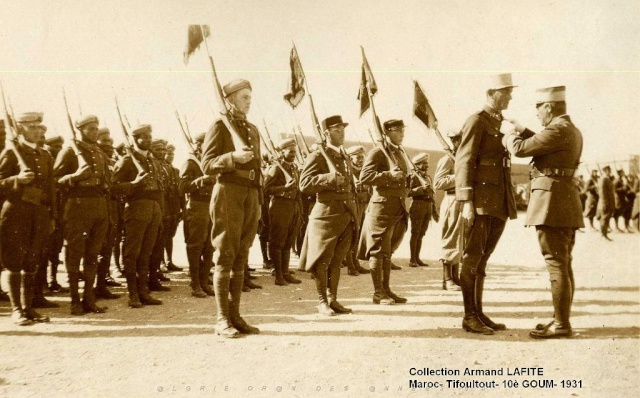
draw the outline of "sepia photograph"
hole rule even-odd
[[[630,0],[507,1],[331,0],[197,0],[3,1],[0,33],[0,397],[416,397],[420,396],[591,397],[636,397],[640,392],[640,175],[640,2]]]

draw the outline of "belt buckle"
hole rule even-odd
[[[249,179],[253,181],[255,178],[255,170],[253,169],[252,168],[249,172]]]

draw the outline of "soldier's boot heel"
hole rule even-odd
[[[487,335],[494,335],[494,330],[490,328],[485,325],[479,320],[477,316],[473,316],[471,317],[466,317],[463,319],[462,326],[464,330],[471,333]]]

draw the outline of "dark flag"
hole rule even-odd
[[[427,98],[422,89],[417,81],[414,81],[414,112],[415,116],[419,119],[430,129],[436,128],[437,119],[433,110]]]
[[[305,94],[305,75],[295,46],[295,44],[290,53],[290,67],[291,71],[290,82],[290,92],[284,95],[284,99],[295,109],[297,105],[301,102]]]
[[[197,50],[204,40],[204,39],[210,35],[210,29],[208,25],[189,25],[188,32],[188,40],[187,47],[184,53],[183,52],[185,65],[187,64],[190,56]]]
[[[361,82],[359,93],[357,99],[359,99],[361,104],[360,117],[363,115],[370,106],[369,94],[367,88],[367,83],[368,81],[371,90],[371,94],[374,95],[377,91],[377,85],[374,78],[370,67],[365,55],[363,47],[362,49],[363,61],[362,67]]]

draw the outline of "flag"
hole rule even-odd
[[[366,58],[363,47],[362,49],[363,61],[362,67],[361,82],[359,93],[357,99],[359,99],[361,104],[360,117],[363,115],[370,106],[369,94],[367,88],[367,82],[369,82],[369,86],[371,90],[371,94],[374,95],[377,91],[377,86],[370,67]]]
[[[301,102],[305,94],[305,75],[296,49],[294,44],[290,54],[290,67],[291,71],[290,82],[290,92],[284,95],[284,99],[295,109],[297,105]]]
[[[433,129],[437,120],[434,112],[430,105],[428,100],[422,89],[417,81],[414,81],[414,115],[424,123],[428,128]]]
[[[189,25],[188,32],[188,38],[187,47],[184,53],[183,52],[185,66],[187,64],[190,56],[197,50],[204,40],[204,39],[210,35],[210,29],[208,25]]]

